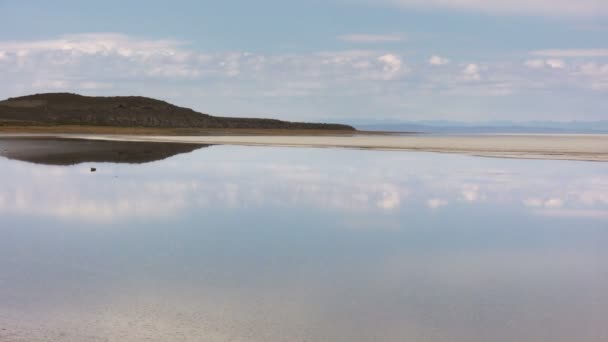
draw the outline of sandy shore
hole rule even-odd
[[[593,161],[608,161],[608,135],[550,135],[546,134],[532,135],[425,135],[406,135],[402,136],[382,135],[342,136],[264,136],[258,135],[228,136],[172,136],[150,135],[60,134],[43,134],[48,137],[96,140],[146,142],[186,143],[191,144],[213,144],[259,146],[322,147],[333,147],[367,149],[421,151],[452,153],[458,153],[481,156],[515,158],[572,160]],[[0,134],[1,138],[10,134]],[[29,134],[25,136],[40,136]]]

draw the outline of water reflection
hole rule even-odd
[[[96,173],[90,173],[87,165],[47,166],[0,159],[0,304],[0,340],[113,341],[222,340],[245,341],[404,341],[602,341],[608,337],[607,253],[608,164],[582,162],[496,159],[442,154],[321,149],[214,146],[143,165],[102,164]]]
[[[342,150],[334,156],[324,150],[236,147],[218,147],[175,158],[148,168],[106,164],[94,175],[90,175],[87,167],[36,167],[0,159],[4,179],[13,179],[0,187],[0,210],[4,212],[60,217],[67,220],[109,221],[138,217],[177,215],[192,210],[208,208],[239,208],[300,207],[349,211],[382,212],[426,209],[439,210],[471,210],[467,205],[492,205],[522,212],[557,216],[606,217],[608,209],[608,167],[600,163],[581,163],[550,161],[507,160],[444,155]],[[141,148],[141,143],[112,143],[96,149],[136,157],[131,162],[151,158],[154,150],[154,158],[171,153],[181,153],[202,147],[188,145],[178,148],[170,144]],[[59,157],[64,161],[69,158],[71,163],[84,156],[84,151]],[[132,151],[122,153],[121,146]],[[145,150],[145,157],[136,154]],[[87,146],[76,146],[83,151]]]
[[[48,165],[72,165],[89,162],[105,162],[139,164],[162,160],[181,153],[188,153],[209,145],[188,144],[152,143],[108,141],[95,141],[72,139],[40,138],[0,138],[0,156],[15,160]]]

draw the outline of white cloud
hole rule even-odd
[[[149,57],[156,54],[159,55],[171,56],[176,55],[177,49],[185,43],[173,40],[151,40],[135,38],[126,35],[115,33],[88,33],[86,34],[78,34],[66,35],[60,38],[47,40],[33,41],[8,41],[0,42],[0,50],[11,52],[15,52],[23,56],[38,52],[58,51],[71,53],[76,56],[81,55],[119,55],[125,57]]]
[[[501,15],[506,14],[523,14],[557,16],[603,16],[608,15],[608,2],[604,0],[495,0],[382,0],[386,3],[405,8],[436,9],[444,9],[483,12]]]
[[[466,184],[462,186],[461,194],[464,200],[470,202],[474,202],[480,199],[481,197],[479,193],[479,185],[475,184]]]
[[[480,68],[479,65],[475,64],[468,64],[462,71],[462,72],[466,81],[477,81],[481,80]]]
[[[545,61],[545,64],[551,68],[558,69],[562,69],[566,67],[566,64],[564,60],[560,59],[549,59]]]
[[[608,91],[608,63],[602,64],[594,62],[587,63],[576,65],[573,75],[577,76],[582,78],[581,83],[589,86],[592,90],[601,92]]]
[[[122,176],[104,188],[94,187],[86,166],[62,167],[41,166],[9,161],[0,157],[0,168],[6,181],[0,187],[0,216],[9,213],[46,216],[87,221],[103,222],[134,218],[164,217],[202,208],[254,208],[260,205],[267,208],[304,207],[352,211],[356,212],[402,210],[424,207],[431,209],[443,208],[451,203],[464,202],[472,206],[482,201],[503,207],[525,210],[591,210],[607,212],[608,208],[608,179],[601,168],[582,174],[567,170],[559,172],[549,168],[532,168],[524,170],[509,162],[501,169],[488,169],[488,164],[480,158],[478,163],[465,162],[465,157],[447,156],[438,164],[422,156],[388,153],[375,153],[369,167],[360,168],[361,161],[354,157],[357,151],[343,151],[344,156],[328,160],[322,166],[298,155],[325,159],[323,150],[314,151],[275,149],[270,151],[253,149],[248,152],[246,161],[239,153],[228,153],[223,149],[205,149],[194,153],[212,157],[221,155],[224,159],[212,164],[205,162],[206,158],[176,157],[156,164],[151,177],[137,178],[138,169],[107,165],[97,171],[106,176],[119,172]],[[243,163],[247,164],[247,177],[243,177]],[[181,167],[182,161],[189,163],[187,168]]]
[[[94,95],[133,94],[163,98],[168,101],[215,114],[245,116],[257,115],[261,116],[284,115],[285,119],[313,119],[309,114],[316,113],[323,119],[349,112],[356,116],[368,115],[374,111],[381,111],[397,117],[405,114],[404,108],[420,118],[434,114],[438,96],[450,102],[458,96],[462,103],[442,103],[441,107],[454,109],[468,119],[487,114],[476,112],[466,102],[468,98],[515,96],[529,90],[563,88],[565,84],[584,95],[595,96],[598,91],[608,90],[605,62],[599,58],[581,61],[558,57],[532,57],[523,64],[507,60],[466,64],[449,60],[445,56],[428,54],[426,59],[411,65],[400,53],[386,48],[298,53],[263,54],[240,51],[223,52],[199,51],[186,42],[103,33],[71,35],[45,40],[21,41],[0,41],[0,93],[5,97],[48,91],[70,91]],[[561,68],[570,72],[529,72],[528,68]],[[601,105],[595,104],[594,117],[602,116]],[[578,115],[572,106],[570,114],[558,114],[571,119]],[[546,112],[552,111],[551,101],[546,101]],[[300,101],[305,97],[316,101]],[[345,109],[344,98],[349,101]],[[561,101],[570,101],[566,96]]]
[[[533,208],[540,208],[555,209],[563,207],[564,202],[561,198],[557,197],[553,197],[548,199],[534,198],[528,198],[523,200],[523,204],[528,207]]]
[[[203,72],[203,62],[205,55],[186,49],[184,42],[160,39],[156,40],[144,39],[113,33],[98,33],[94,34],[80,34],[68,35],[54,39],[33,41],[0,41],[0,49],[13,64],[13,70],[22,74],[19,79],[23,81],[25,74],[31,73],[34,79],[46,79],[63,77],[63,81],[69,84],[83,82],[88,82],[89,86],[93,82],[102,83],[102,80],[94,80],[90,78],[115,78],[119,79],[148,77],[179,78],[190,79],[200,77]],[[4,65],[10,67],[10,63]]]
[[[551,57],[559,57],[563,58],[572,57],[608,57],[608,49],[550,49],[548,50],[542,50],[532,51],[531,54],[536,56]]]
[[[566,62],[562,59],[552,58],[554,59],[545,59],[547,60],[539,59],[533,59],[525,61],[524,64],[527,67],[533,69],[541,69],[546,67],[556,69],[564,69],[566,66]]]
[[[579,69],[582,74],[589,76],[608,76],[608,64],[600,65],[596,63],[586,63],[582,65],[581,65]]]
[[[446,58],[436,55],[434,55],[430,57],[429,61],[428,61],[430,65],[438,66],[442,65],[445,65],[450,63],[450,60]]]
[[[391,42],[395,42],[404,41],[405,39],[404,35],[394,34],[381,35],[375,34],[349,34],[336,37],[340,40],[349,42],[362,43],[374,43]]]
[[[600,179],[595,180],[591,180],[589,183],[595,187],[592,189],[585,189],[575,195],[584,204],[589,206],[602,205],[608,206],[608,184]]]
[[[401,199],[400,193],[399,189],[394,186],[390,185],[384,185],[381,194],[381,198],[376,202],[377,207],[386,210],[391,210],[396,208],[400,205]]]
[[[563,205],[563,200],[559,198],[549,198],[551,199],[547,199],[544,203],[544,207],[547,208],[561,208]]]
[[[101,90],[111,92],[113,85],[122,87],[126,84],[140,84],[145,81],[145,88],[150,88],[153,82],[184,81],[194,80],[219,85],[224,81],[235,79],[262,83],[262,87],[255,87],[255,93],[268,94],[284,93],[283,84],[321,84],[315,89],[307,89],[308,95],[337,83],[346,82],[395,80],[406,74],[410,70],[398,55],[385,51],[334,51],[306,54],[263,55],[244,52],[208,53],[197,51],[184,42],[169,40],[153,40],[112,33],[94,34],[74,34],[46,40],[22,41],[0,41],[0,71],[5,81],[0,90],[4,92],[11,87],[18,90],[9,91],[9,95],[19,95],[35,91],[72,91]],[[224,93],[237,92],[237,86],[224,87]],[[301,96],[303,89],[296,89],[297,96]],[[8,72],[13,79],[7,77]]]
[[[448,203],[446,200],[438,198],[432,198],[434,199],[429,199],[427,202],[427,206],[432,209],[436,209],[444,206],[448,204]]]
[[[402,68],[402,63],[401,59],[397,56],[393,54],[386,54],[378,57],[378,61],[383,64],[383,69],[384,79],[392,79],[399,75],[403,69]]]
[[[220,64],[224,69],[225,67],[226,74],[231,77],[238,76],[240,73],[240,61],[241,55],[237,53],[232,53],[227,56],[220,63]]]
[[[533,208],[538,207],[542,207],[543,205],[543,201],[542,199],[534,198],[530,198],[523,200],[523,204],[528,207],[532,207]]]
[[[531,59],[533,60],[529,60],[525,61],[524,65],[529,68],[536,69],[540,69],[545,67],[545,61],[541,59]]]

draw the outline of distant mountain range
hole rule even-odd
[[[0,102],[0,126],[39,126],[62,125],[97,126],[130,127],[166,128],[207,128],[286,129],[337,130],[354,131],[353,127],[347,125],[318,123],[292,122],[271,119],[219,117],[197,112],[191,109],[176,106],[166,102],[150,98],[129,96],[105,97],[93,97],[67,93],[46,93],[6,99]]]
[[[592,122],[580,121],[565,122],[545,121],[514,122],[508,121],[468,122],[446,121],[411,121],[409,122],[385,122],[356,124],[355,127],[360,130],[379,131],[409,132],[466,134],[467,133],[585,133],[589,134],[596,133],[608,133],[608,121],[596,121]]]

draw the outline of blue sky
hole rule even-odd
[[[241,116],[262,116],[293,120],[355,121],[398,120],[524,121],[529,120],[608,120],[608,0],[441,0],[211,1],[22,1],[0,0],[0,98],[50,91],[69,91],[92,95],[141,95],[159,98],[211,114]]]

